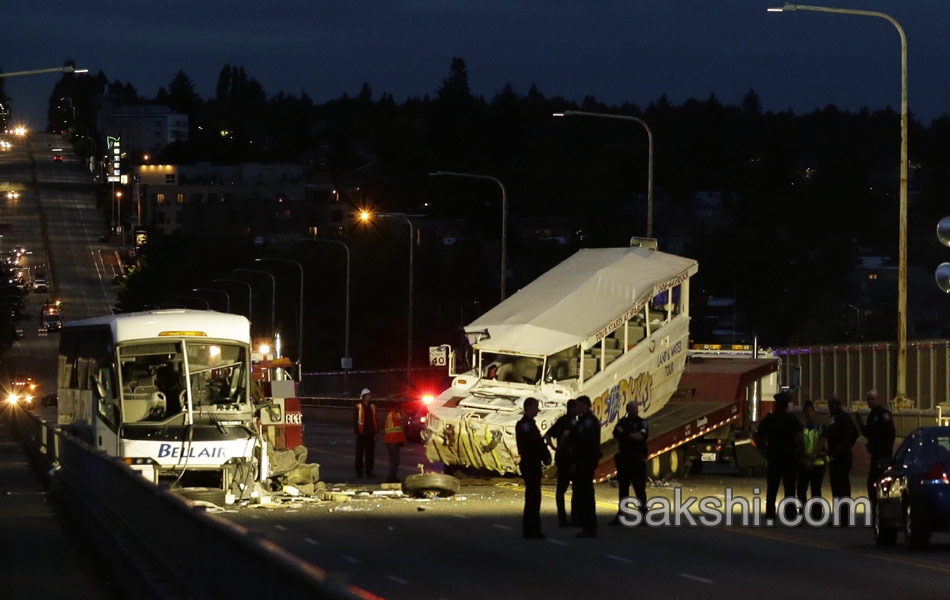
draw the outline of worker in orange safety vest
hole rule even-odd
[[[401,448],[405,443],[405,434],[401,416],[398,406],[393,406],[388,412],[385,423],[385,433],[384,442],[386,446],[389,458],[389,469],[387,477],[387,483],[399,483],[398,470],[400,463],[400,454]]]
[[[378,424],[375,405],[371,404],[372,394],[368,388],[364,388],[360,395],[360,401],[356,404],[354,418],[354,432],[356,436],[356,451],[355,470],[358,478],[362,478],[364,473],[369,477],[374,477],[373,473],[375,454],[375,437],[378,431]]]

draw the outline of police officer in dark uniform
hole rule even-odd
[[[766,444],[767,474],[766,518],[774,519],[776,515],[776,501],[779,484],[783,484],[785,497],[795,497],[799,460],[802,453],[802,427],[798,419],[789,412],[788,408],[791,397],[786,391],[774,395],[774,409],[760,423],[756,433],[757,440]],[[794,518],[793,507],[786,506],[786,518]]]
[[[556,496],[555,496],[558,515],[558,523],[560,527],[569,527],[576,523],[576,506],[575,497],[572,493],[570,519],[568,519],[565,503],[565,494],[571,483],[571,460],[568,436],[570,428],[576,419],[577,403],[576,399],[569,399],[566,405],[567,412],[557,419],[545,434],[544,439],[549,446],[553,444],[555,449],[554,460],[557,471]]]
[[[896,434],[891,412],[887,409],[879,398],[876,390],[869,390],[866,395],[866,402],[871,410],[866,422],[862,423],[858,415],[858,423],[861,433],[867,440],[867,447],[870,457],[870,463],[867,482],[868,497],[873,507],[876,503],[876,495],[874,491],[874,483],[882,476],[885,469],[879,465],[880,461],[891,458]]]
[[[520,467],[525,486],[525,501],[523,515],[523,537],[530,539],[541,539],[545,537],[541,530],[540,516],[542,463],[549,466],[551,462],[550,455],[534,419],[540,411],[537,399],[528,397],[523,404],[524,416],[516,425],[516,440],[519,454],[521,458]]]
[[[628,497],[631,483],[638,501],[640,513],[645,513],[647,504],[646,491],[646,470],[648,425],[647,421],[639,416],[638,405],[634,402],[629,402],[626,406],[626,415],[619,420],[614,428],[613,435],[618,442],[619,451],[615,457],[617,471],[619,502]],[[611,525],[621,525],[619,511],[617,516],[607,524]]]
[[[579,396],[577,400],[578,417],[569,434],[573,472],[573,491],[577,505],[577,513],[582,529],[576,537],[597,537],[596,504],[593,483],[594,473],[601,457],[600,446],[600,422],[590,411],[591,402],[588,396]]]
[[[827,443],[829,462],[829,481],[833,498],[846,498],[851,496],[850,472],[853,462],[852,447],[858,436],[858,431],[850,415],[842,407],[840,400],[834,396],[828,401],[829,415],[829,420],[824,432]],[[846,509],[842,506],[839,524],[846,525],[847,518]]]

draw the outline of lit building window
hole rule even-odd
[[[165,194],[163,193],[159,193],[155,194],[155,204],[158,206],[164,206],[165,202]]]
[[[182,193],[178,193],[176,199],[178,204],[183,204],[184,202],[184,194]]]
[[[874,273],[870,273],[868,276],[868,279],[871,280],[877,280],[878,278],[878,274]]]

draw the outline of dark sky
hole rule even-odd
[[[306,92],[318,103],[358,91],[363,81],[369,82],[376,96],[390,91],[397,101],[434,92],[448,73],[453,55],[466,59],[472,91],[489,99],[509,81],[522,94],[535,82],[542,93],[580,101],[588,93],[607,103],[633,102],[644,106],[665,92],[674,103],[715,93],[724,103],[737,103],[751,87],[760,95],[765,109],[804,112],[830,104],[849,110],[900,107],[900,45],[896,28],[881,18],[801,12],[773,14],[765,11],[778,0],[336,0],[178,0],[77,2],[73,0],[3,0],[0,66],[7,72],[62,65],[70,57],[79,65],[134,85],[142,96],[152,96],[182,68],[204,98],[212,95],[218,72],[225,63],[244,65],[249,75],[258,79],[269,94]],[[910,110],[926,123],[950,109],[950,44],[946,43],[950,12],[948,0],[835,0],[831,7],[885,11],[902,23],[908,37]],[[57,74],[6,79],[16,113],[33,127],[44,127],[46,103]]]

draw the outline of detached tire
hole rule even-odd
[[[402,487],[403,492],[411,496],[419,498],[451,497],[460,491],[460,481],[456,478],[450,475],[435,473],[425,473],[407,476],[403,482]]]

